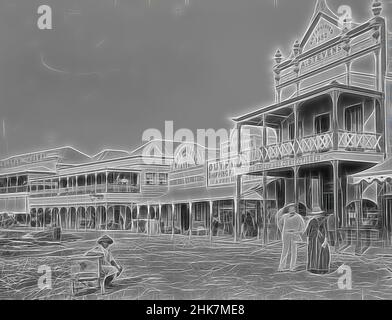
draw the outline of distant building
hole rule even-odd
[[[136,205],[146,199],[156,197],[166,193],[168,188],[168,172],[171,166],[166,164],[165,157],[147,157],[139,150],[132,152],[120,150],[105,150],[93,156],[89,156],[71,147],[64,147],[14,156],[0,161],[0,211],[3,220],[11,216],[22,225],[38,228],[60,226],[65,229],[76,230],[132,230],[137,228],[136,220],[140,220],[138,226],[143,226],[147,217],[146,208]]]

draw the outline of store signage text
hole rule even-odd
[[[0,168],[7,168],[14,167],[26,164],[34,163],[49,159],[50,158],[57,156],[59,154],[53,153],[48,153],[42,152],[44,153],[40,153],[32,154],[24,156],[20,156],[0,161]]]
[[[250,173],[254,172],[270,170],[297,166],[304,165],[321,162],[323,158],[319,155],[310,155],[308,156],[302,157],[295,159],[291,159],[281,160],[265,163],[261,163],[251,166],[249,171]]]
[[[335,28],[334,26],[330,24],[325,22],[321,22],[315,29],[312,34],[309,41],[309,45],[311,46],[315,46],[320,44],[333,37],[333,36],[335,32]]]
[[[319,53],[307,59],[302,62],[302,68],[307,68],[314,65],[322,62],[330,58],[335,56],[341,52],[342,52],[343,48],[342,49],[342,44],[339,44]]]

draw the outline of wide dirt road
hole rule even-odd
[[[392,258],[379,257],[375,258],[343,255],[333,255],[334,270],[343,264],[349,265],[352,270],[353,287],[350,292],[338,289],[338,280],[340,276],[336,271],[329,275],[323,276],[312,275],[305,271],[305,247],[299,250],[299,271],[295,273],[280,273],[276,272],[280,256],[280,244],[263,248],[256,243],[248,243],[234,244],[229,241],[215,240],[211,244],[207,238],[194,238],[190,241],[187,237],[175,236],[173,240],[168,236],[149,237],[141,235],[125,235],[111,234],[117,240],[112,249],[113,254],[126,269],[117,282],[115,287],[102,296],[96,291],[83,292],[77,297],[70,297],[70,266],[69,255],[82,253],[94,245],[94,240],[79,240],[75,242],[18,252],[4,247],[0,248],[0,299],[164,299],[280,299],[392,299],[392,274],[389,268],[392,264]],[[52,289],[40,290],[37,285],[40,275],[37,268],[43,265],[49,266],[52,271]],[[98,235],[89,236],[93,238]]]

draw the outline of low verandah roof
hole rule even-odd
[[[184,188],[171,190],[168,194],[162,196],[154,199],[154,203],[155,202],[162,204],[180,203],[197,202],[201,202],[214,201],[234,199],[236,190],[234,185],[228,185],[220,187],[211,187],[209,188],[205,186],[201,187],[191,188],[186,189]],[[241,200],[263,200],[262,194],[262,190],[263,186],[258,182],[247,184],[243,184],[241,195]]]
[[[375,181],[385,182],[388,179],[392,179],[392,157],[390,157],[382,163],[379,164],[369,169],[359,173],[350,176],[351,179],[353,184],[357,184],[364,181],[364,182],[371,183]]]

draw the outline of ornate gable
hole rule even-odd
[[[303,48],[303,52],[307,51],[324,43],[336,37],[342,32],[342,28],[339,24],[339,19],[329,8],[325,0],[317,0],[316,7],[310,25],[303,38],[301,42],[301,47]]]

